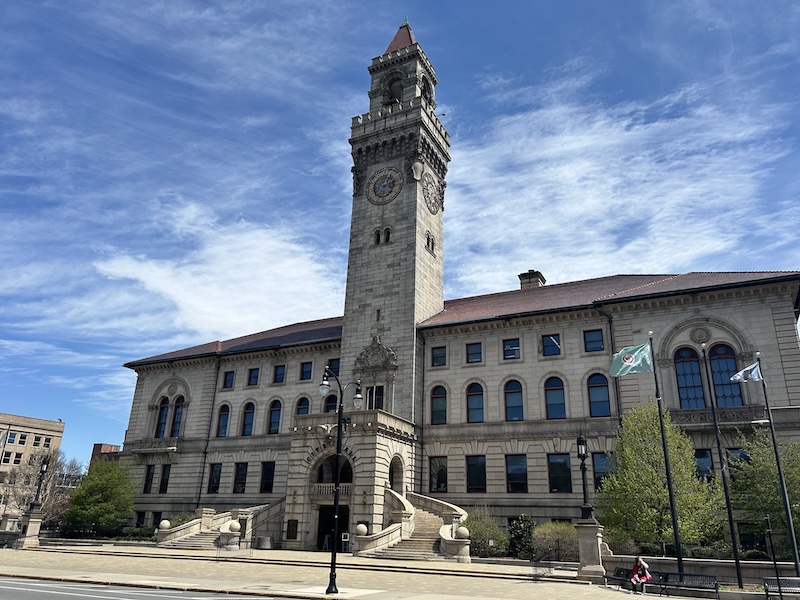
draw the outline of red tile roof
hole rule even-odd
[[[414,35],[407,21],[405,21],[400,27],[384,53],[385,54],[399,50],[417,43]]]
[[[597,305],[711,290],[786,281],[800,285],[800,271],[782,272],[696,272],[683,274],[620,275],[542,286],[445,301],[443,311],[420,324],[420,329],[523,315],[570,311]],[[306,344],[341,340],[343,316],[299,323],[228,340],[212,342],[124,364],[130,368],[175,360],[220,355],[220,356]]]

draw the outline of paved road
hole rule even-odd
[[[324,597],[329,577],[329,556],[322,553],[270,550],[218,555],[212,551],[182,551],[178,553],[152,548],[68,547],[22,550],[0,549],[0,575],[169,589],[195,590],[287,598],[319,599]],[[373,600],[452,600],[470,598],[489,600],[528,600],[535,598],[558,600],[621,599],[621,592],[600,586],[576,583],[574,572],[556,573],[563,581],[533,581],[528,565],[461,564],[448,562],[388,561],[340,555],[337,571],[338,598]]]

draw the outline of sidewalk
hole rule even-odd
[[[600,586],[577,582],[574,571],[554,572],[551,580],[534,581],[531,576],[531,567],[523,563],[501,564],[408,561],[365,559],[346,554],[337,554],[337,579],[338,595],[325,595],[330,573],[330,555],[326,553],[272,550],[220,551],[174,551],[148,547],[123,547],[110,545],[45,547],[27,550],[0,549],[0,574],[10,576],[171,589],[222,592],[297,599],[341,598],[375,600],[454,600],[468,598],[488,600],[528,600],[532,597],[560,600],[583,600],[622,597],[618,591]]]

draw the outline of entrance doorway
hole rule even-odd
[[[320,506],[318,524],[317,549],[323,551],[330,551],[332,548],[333,539],[334,517],[335,515],[333,506]],[[342,540],[341,541],[342,533],[349,532],[349,506],[339,506],[339,538],[337,546],[337,552],[343,551]]]

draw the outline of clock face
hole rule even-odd
[[[422,179],[422,185],[424,198],[429,211],[433,214],[439,213],[438,212],[441,207],[440,194],[435,179],[427,172]]]
[[[384,168],[375,172],[370,179],[367,186],[367,197],[370,202],[377,205],[390,203],[400,192],[403,184],[402,176],[399,170],[392,168]]]

